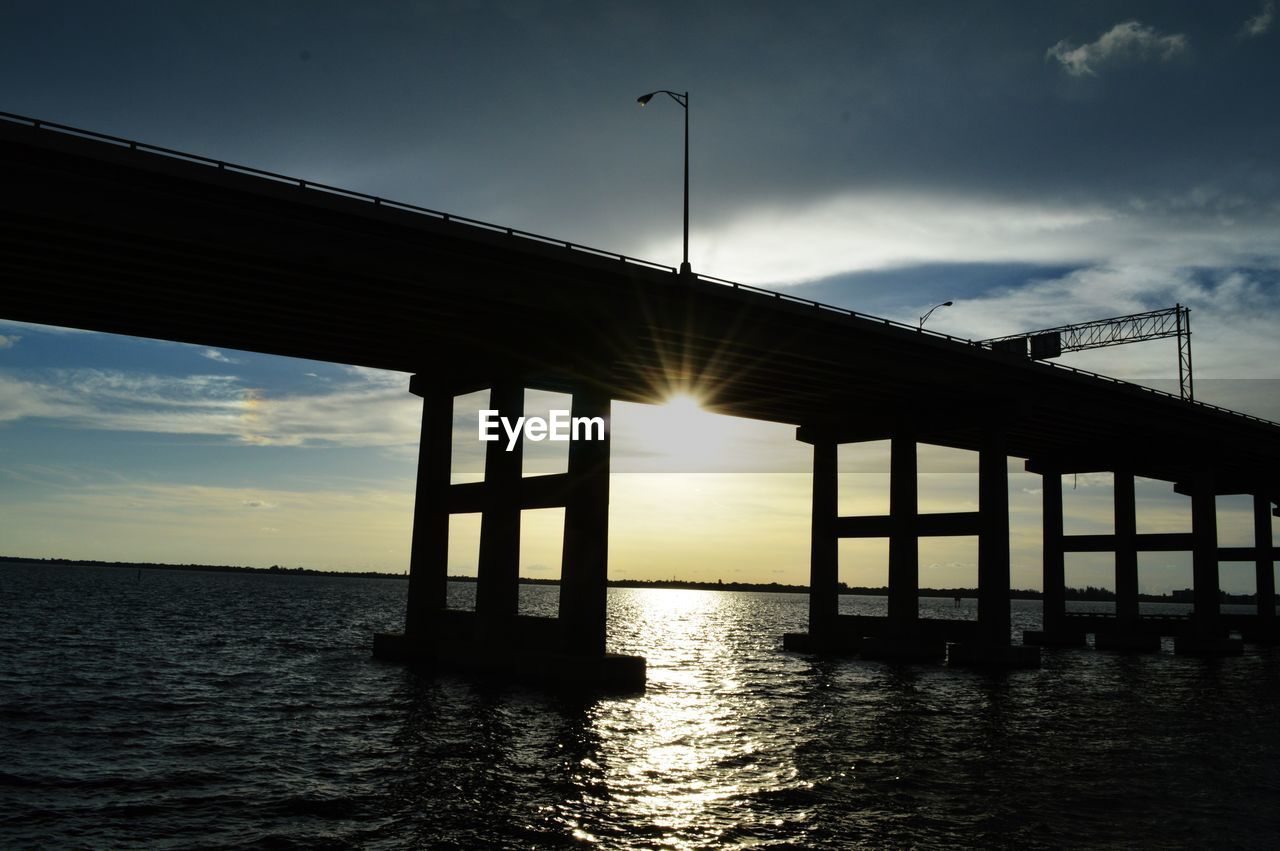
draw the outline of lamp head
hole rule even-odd
[[[945,301],[942,306],[946,306],[949,307],[953,305],[953,301]]]
[[[652,93],[645,94],[637,98],[638,104],[643,107],[652,99],[657,92],[650,92]]]

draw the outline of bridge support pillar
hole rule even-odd
[[[1280,642],[1280,626],[1276,617],[1275,551],[1272,545],[1272,504],[1269,496],[1260,492],[1253,494],[1255,563],[1256,567],[1256,602],[1257,626],[1245,637],[1256,642],[1275,643]]]
[[[453,390],[427,386],[421,375],[413,378],[410,389],[425,400],[405,634],[376,634],[373,647],[374,656],[395,661],[421,662],[492,676],[598,690],[631,692],[645,688],[646,664],[642,657],[606,653],[606,630],[611,396],[593,386],[574,388],[572,418],[603,419],[603,435],[588,425],[585,433],[570,442],[568,471],[561,475],[523,478],[523,451],[519,439],[509,452],[506,439],[488,443],[483,483],[450,484],[453,416]],[[519,564],[522,509],[565,507],[559,619],[519,614]],[[475,612],[446,608],[449,517],[452,513],[482,513]],[[524,386],[519,376],[493,384],[488,406],[510,420],[523,416]],[[559,380],[553,385],[558,391],[567,383]]]
[[[425,636],[433,621],[439,619],[446,606],[449,529],[449,495],[452,441],[453,395],[446,389],[438,387],[423,391],[423,409],[417,473],[417,486],[414,508],[405,630],[411,640]]]
[[[1276,621],[1276,608],[1275,597],[1276,591],[1274,566],[1275,560],[1275,552],[1273,546],[1272,511],[1270,498],[1261,494],[1255,494],[1253,498],[1254,508],[1254,525],[1256,554],[1256,572],[1257,612],[1260,619],[1274,625]]]
[[[982,641],[994,645],[1008,645],[1010,641],[1010,563],[1007,459],[1003,432],[990,428],[985,435],[979,455],[979,501],[980,523],[978,545],[979,600],[978,621]]]
[[[900,425],[890,440],[890,482],[888,531],[888,586],[887,617],[883,635],[861,637],[862,657],[899,662],[942,661],[946,655],[946,641],[936,634],[926,634],[921,627],[919,613],[919,555],[920,517],[918,507],[918,448],[914,429]]]
[[[517,437],[514,446],[508,452],[506,439],[489,442],[486,448],[484,483],[484,505],[482,514],[478,561],[475,610],[478,618],[500,631],[505,623],[518,615],[521,504],[520,497],[523,452],[522,437]],[[489,407],[498,411],[498,417],[513,421],[524,415],[524,388],[519,382],[507,381],[493,384]]]
[[[838,474],[837,469],[838,447],[834,440],[821,440],[813,444],[813,457],[809,621],[811,638],[822,643],[835,639],[838,609],[838,535],[836,525],[838,510]]]
[[[1115,592],[1116,596],[1115,626],[1113,631],[1095,633],[1095,647],[1100,650],[1113,650],[1155,652],[1160,650],[1160,635],[1142,633],[1139,609],[1138,557],[1137,543],[1135,477],[1131,469],[1117,469],[1113,474]]]
[[[559,613],[565,651],[572,654],[596,655],[605,654],[606,639],[607,573],[608,546],[611,399],[608,395],[589,390],[574,392],[572,417],[602,418],[606,424],[604,440],[572,440],[569,447],[568,470],[569,483],[566,498]]]
[[[844,628],[838,611],[839,601],[838,560],[839,555],[838,478],[838,442],[828,434],[820,432],[812,438],[797,436],[813,445],[809,601],[809,629],[807,633],[788,633],[783,636],[784,649],[805,652],[855,652],[861,647],[861,636]]]
[[[1002,667],[1034,667],[1040,664],[1040,648],[1035,645],[1011,645],[1011,613],[1009,516],[1006,441],[1003,429],[996,424],[985,428],[979,454],[979,504],[978,567],[979,576],[978,637],[977,641],[952,644],[949,656],[950,664]]]
[[[1175,653],[1191,655],[1233,655],[1242,652],[1241,641],[1228,639],[1221,620],[1216,509],[1216,491],[1213,475],[1207,471],[1202,471],[1193,478],[1191,486],[1192,514],[1192,555],[1194,608],[1191,632],[1175,637]]]
[[[1039,663],[1038,648],[1010,645],[1009,528],[1006,466],[1003,432],[995,432],[980,464],[980,511],[920,513],[918,503],[918,450],[916,421],[905,416],[886,430],[859,431],[855,440],[890,440],[890,509],[887,515],[839,516],[837,458],[840,433],[813,427],[799,428],[797,438],[814,446],[809,633],[786,633],[783,646],[791,651],[860,652],[864,657],[903,662],[942,661],[947,655],[947,643],[953,641],[951,658],[953,662],[1003,666]],[[980,621],[919,617],[919,539],[923,536],[975,536],[980,538]],[[839,615],[838,546],[840,538],[888,538],[888,616]],[[982,636],[1002,636],[988,640]]]
[[[1065,591],[1065,566],[1063,536],[1062,474],[1059,468],[1045,466],[1042,472],[1042,532],[1043,572],[1042,587],[1043,612],[1042,631],[1024,631],[1024,643],[1045,646],[1081,646],[1085,644],[1084,632],[1070,629],[1067,623]]]
[[[1122,630],[1130,628],[1137,623],[1139,616],[1138,554],[1137,549],[1135,478],[1131,470],[1117,470],[1113,475],[1115,559],[1116,613],[1118,622]]]
[[[919,557],[918,480],[917,445],[913,433],[905,432],[894,436],[891,441],[890,478],[890,522],[888,546],[888,616],[891,628],[902,636],[911,634],[919,615]]]

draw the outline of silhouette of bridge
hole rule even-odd
[[[655,403],[682,389],[695,390],[712,412],[796,425],[798,439],[814,446],[810,632],[785,639],[793,649],[843,650],[897,658],[941,658],[981,664],[1036,664],[1039,643],[1079,643],[1086,628],[1118,643],[1162,629],[1138,616],[1137,553],[1148,550],[1192,553],[1196,615],[1176,629],[1179,653],[1238,653],[1229,625],[1260,641],[1276,635],[1271,521],[1280,491],[1280,425],[1091,373],[1041,362],[885,319],[368,195],[0,112],[0,265],[4,318],[409,372],[412,392],[424,398],[406,633],[377,639],[380,655],[435,658],[572,679],[643,681],[643,660],[606,655],[605,612],[610,457],[608,441],[572,441],[566,474],[522,477],[520,451],[489,443],[483,483],[449,484],[453,397],[489,387],[492,408],[514,419],[529,387],[571,393],[574,416],[609,416],[612,399]],[[1044,478],[1044,629],[1011,644],[1007,459],[1011,455]],[[978,538],[979,611],[977,622],[923,620],[918,615],[918,539],[958,534]],[[559,619],[517,615],[520,512],[554,505],[566,508]],[[849,537],[881,537],[889,541],[889,609],[885,619],[849,618],[838,615],[837,544]],[[920,442],[971,450],[979,455],[979,509],[971,512],[918,513],[915,450]],[[873,439],[891,441],[890,511],[886,516],[841,517],[837,510],[836,446]],[[1103,623],[1066,617],[1064,553],[1113,551],[1116,561],[1117,615]],[[1115,473],[1115,532],[1110,535],[1063,535],[1061,475],[1101,471]],[[483,514],[476,610],[450,611],[445,604],[449,516],[463,511]],[[1192,532],[1150,535],[1136,533],[1133,477],[1164,479],[1192,498]],[[1242,625],[1219,614],[1218,560],[1251,560],[1257,564],[1258,614]],[[1256,539],[1253,547],[1219,548],[1214,499],[1221,494],[1253,495]]]

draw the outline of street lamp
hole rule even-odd
[[[953,305],[953,301],[946,301],[931,308],[923,315],[919,319],[918,329],[922,329],[924,324],[934,311],[940,307],[949,307]]]
[[[636,101],[643,107],[657,94],[667,94],[684,109],[685,117],[684,142],[684,204],[683,261],[680,268],[680,274],[685,275],[692,273],[688,255],[689,227],[689,208],[688,204],[689,196],[689,131],[688,112],[689,92],[679,93],[668,90],[659,90],[640,96]]]

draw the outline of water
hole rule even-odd
[[[371,634],[401,624],[405,585],[396,581],[6,564],[0,577],[0,847],[553,848],[592,844],[626,848],[767,847],[1274,847],[1280,822],[1280,653],[1250,648],[1243,658],[1203,660],[1161,655],[1126,656],[1077,650],[1046,651],[1042,670],[998,674],[808,657],[781,652],[780,635],[806,624],[803,595],[613,589],[610,596],[610,648],[649,658],[649,688],[641,697],[586,699],[418,673],[369,658]],[[525,587],[528,609],[553,608],[555,588]],[[973,616],[972,602],[928,601],[939,616]],[[1039,603],[1014,603],[1018,626],[1038,624]],[[876,612],[883,600],[846,597],[847,610]]]

